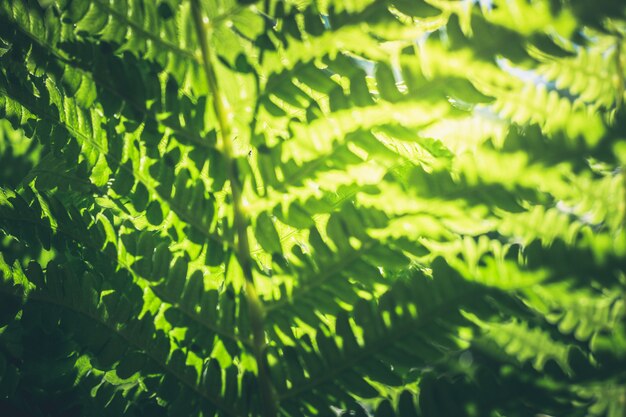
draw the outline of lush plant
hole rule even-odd
[[[0,11],[0,414],[4,416],[303,416],[307,415],[440,416],[626,416],[626,320],[624,311],[626,250],[626,114],[623,110],[625,66],[626,5],[620,0],[291,0],[287,1],[181,0],[1,0]]]

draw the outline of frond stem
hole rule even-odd
[[[622,43],[623,41],[621,37],[617,37],[616,43],[615,62],[617,77],[616,107],[618,111],[621,107],[622,103],[625,89],[624,70],[622,63],[621,57],[622,53]]]
[[[258,371],[258,382],[263,417],[276,417],[278,410],[278,399],[270,378],[265,356],[266,346],[264,326],[264,309],[255,287],[252,271],[252,261],[248,236],[249,219],[243,207],[242,192],[233,145],[233,141],[231,124],[232,112],[226,99],[220,92],[216,73],[212,62],[205,22],[201,10],[200,0],[191,0],[192,12],[195,30],[201,49],[203,67],[212,98],[213,109],[219,125],[222,149],[226,161],[233,202],[233,221],[237,236],[237,257],[245,278],[244,292],[248,306],[248,311],[253,338],[253,348]]]

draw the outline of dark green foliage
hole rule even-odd
[[[489,1],[407,0],[283,1],[5,0],[0,3],[0,416],[403,416],[626,416],[626,324],[625,313],[626,217],[625,66],[626,6],[617,0],[497,0]]]

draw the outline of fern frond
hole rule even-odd
[[[581,0],[408,1],[200,0],[146,2],[142,0],[7,0],[0,5],[0,408],[12,414],[97,415],[112,416],[163,415],[267,417],[313,415],[416,416],[618,415],[626,361],[623,266],[626,255],[624,157],[624,47],[626,8],[617,0],[600,0],[591,7]]]
[[[282,396],[288,410],[300,407],[295,399],[307,393],[309,405],[322,413],[325,395],[338,401],[347,401],[337,392],[352,392],[360,397],[369,398],[377,395],[376,389],[368,381],[375,381],[393,386],[401,384],[400,372],[407,367],[435,363],[464,344],[462,334],[468,333],[468,328],[455,335],[456,326],[471,327],[471,323],[458,314],[460,308],[473,310],[478,314],[489,314],[490,309],[483,304],[475,291],[478,287],[459,281],[444,263],[433,266],[435,279],[416,276],[409,282],[398,283],[382,296],[377,304],[363,300],[354,305],[353,320],[344,312],[337,315],[331,337],[319,329],[314,343],[307,336],[298,342],[299,349],[286,349],[282,354],[286,356],[301,352],[285,363],[276,362],[275,371],[280,375],[277,387],[282,387]],[[355,373],[355,369],[361,371],[361,376]],[[450,305],[458,306],[451,310]],[[447,313],[443,314],[444,305]],[[421,300],[414,304],[415,299]]]

